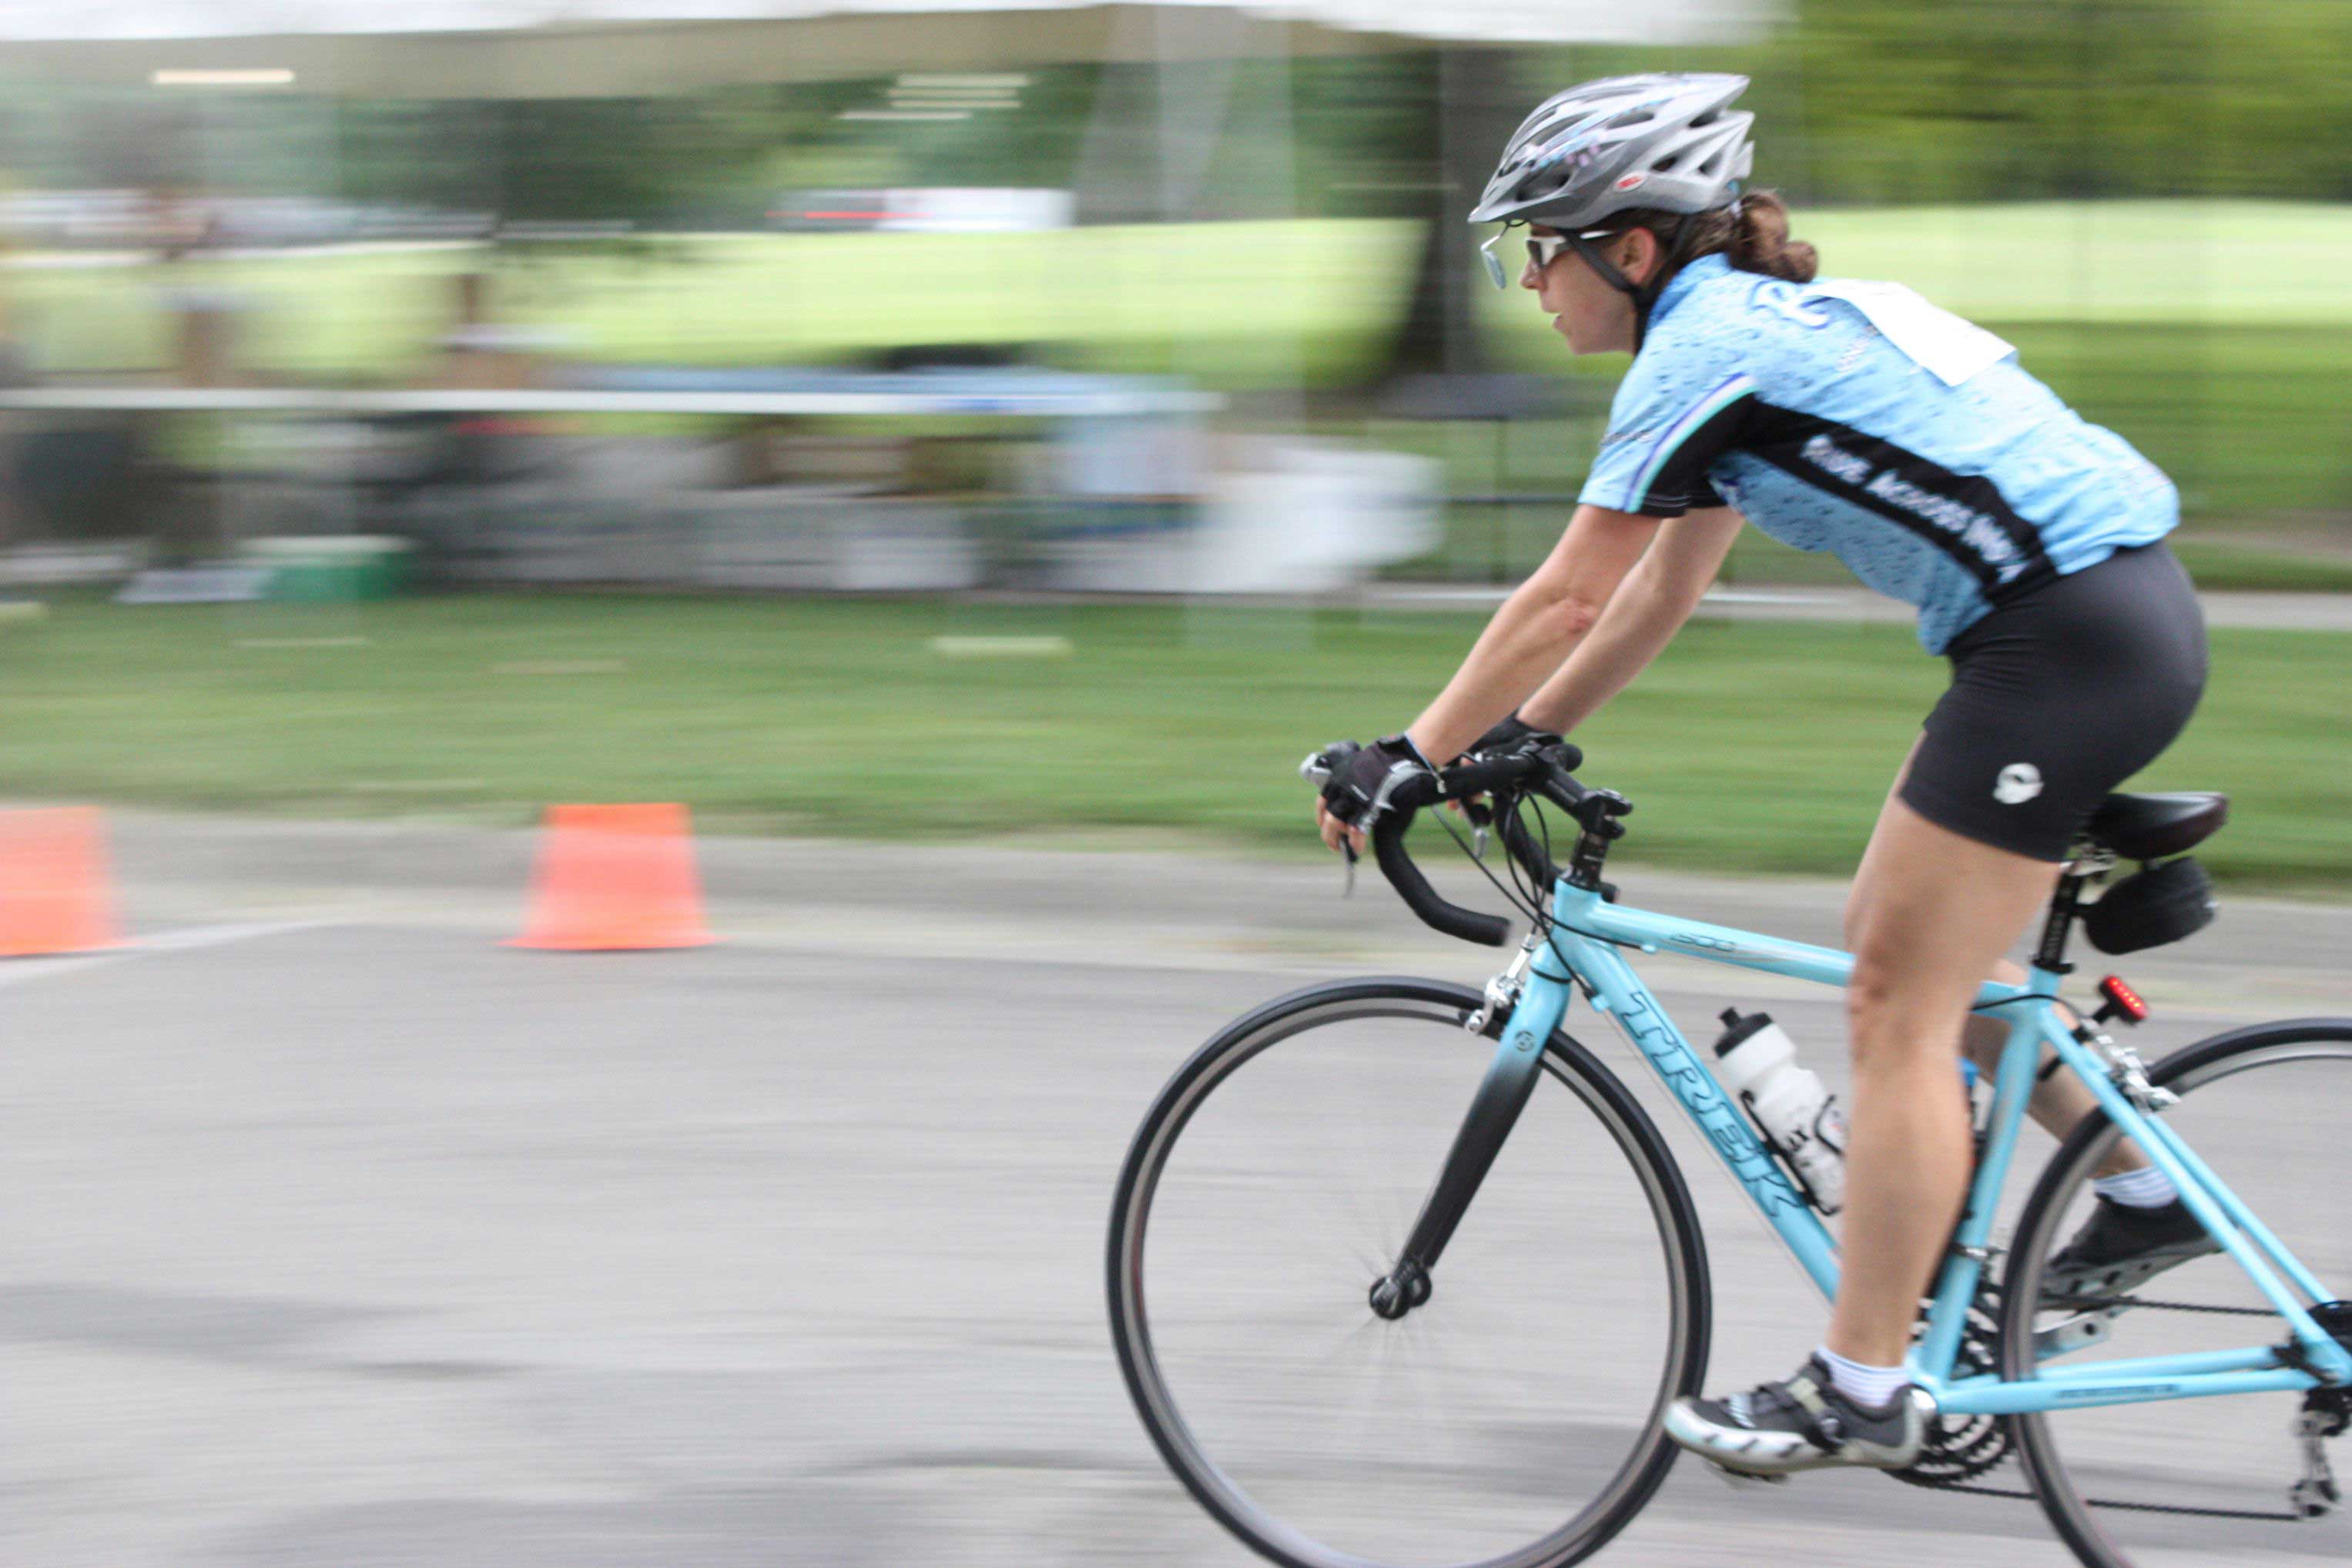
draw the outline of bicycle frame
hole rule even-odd
[[[2011,1009],[2011,1032],[1996,1073],[1987,1137],[1952,1247],[1937,1279],[1926,1331],[1908,1360],[1913,1378],[1946,1413],[2001,1415],[2200,1396],[2304,1389],[2352,1383],[2352,1353],[2315,1321],[2307,1307],[2333,1298],[2162,1120],[2144,1113],[2098,1054],[2062,1024],[2055,1010],[2059,973],[2036,967],[2023,987],[1988,982],[1979,994],[1978,1010]],[[1991,1374],[1953,1378],[1969,1311],[1991,1256],[1990,1238],[2045,1044],[2088,1086],[2109,1118],[2171,1179],[2192,1211],[2291,1326],[2292,1344],[2051,1368],[2014,1383]],[[1834,1297],[1839,1277],[1836,1243],[1711,1070],[1622,954],[1664,952],[1843,988],[1853,970],[1847,952],[1621,907],[1563,879],[1555,887],[1550,940],[1529,939],[1526,979],[1479,1096],[1481,1105],[1507,1104],[1513,1121],[1542,1057],[1538,1047],[1561,1022],[1577,989],[1611,1017],[1654,1069],[1825,1297]]]

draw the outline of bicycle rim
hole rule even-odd
[[[1399,1322],[1380,1320],[1367,1299],[1416,1215],[1496,1047],[1460,1026],[1476,995],[1431,983],[1375,982],[1321,988],[1270,1005],[1203,1047],[1161,1094],[1131,1148],[1113,1215],[1108,1264],[1114,1334],[1137,1408],[1166,1460],[1200,1503],[1262,1555],[1301,1568],[1555,1567],[1596,1551],[1644,1503],[1674,1457],[1657,1425],[1665,1402],[1697,1386],[1706,1360],[1706,1266],[1689,1199],[1655,1130],[1614,1079],[1575,1044],[1556,1035],[1528,1106],[1434,1272],[1432,1300]]]
[[[2306,1400],[2300,1393],[2213,1397],[2045,1413],[2016,1418],[2021,1455],[2046,1514],[2078,1558],[2094,1568],[2147,1568],[2188,1562],[2284,1565],[2352,1559],[2352,1510],[2298,1520],[2290,1489],[2305,1473],[2303,1446],[2294,1430]],[[2352,1294],[2352,1143],[2342,1132],[2342,1108],[2352,1103],[2352,1020],[2305,1020],[2239,1031],[2177,1052],[2152,1076],[2182,1098],[2164,1119],[2329,1289]],[[2208,1257],[2179,1266],[2121,1293],[2137,1302],[2109,1321],[2106,1340],[2044,1364],[2090,1367],[2101,1361],[2284,1342],[2287,1327],[2238,1266],[2225,1257]],[[2119,1135],[2102,1121],[2068,1140],[2026,1207],[2007,1279],[2002,1358],[2008,1377],[2031,1375],[2031,1333],[2081,1316],[2069,1309],[2034,1310],[2044,1264],[2092,1211],[2091,1177]],[[2324,1444],[2328,1459],[2352,1476],[2352,1445],[2340,1438]]]

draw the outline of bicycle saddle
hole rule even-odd
[[[2185,852],[2220,829],[2228,818],[2228,796],[2216,793],[2184,792],[2154,794],[2110,794],[2097,809],[2084,830],[2086,837],[2125,858],[2149,860]]]

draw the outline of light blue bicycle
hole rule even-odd
[[[1688,1115],[1695,1140],[1725,1164],[1814,1288],[1834,1293],[1838,1253],[1823,1220],[1633,967],[1638,955],[1667,952],[1836,987],[1852,973],[1846,953],[1624,907],[1601,874],[1629,804],[1576,782],[1577,748],[1552,742],[1475,759],[1400,790],[1372,837],[1381,870],[1422,921],[1465,940],[1501,946],[1509,926],[1438,896],[1405,850],[1413,813],[1440,800],[1489,799],[1532,929],[1511,966],[1479,992],[1435,981],[1381,977],[1315,986],[1265,1005],[1211,1039],[1167,1083],[1136,1134],[1117,1188],[1107,1254],[1112,1334],[1130,1392],[1160,1453],[1204,1509],[1260,1554],[1295,1568],[1552,1568],[1599,1551],[1643,1509],[1677,1456],[1659,1425],[1670,1400],[1702,1389],[1715,1299],[1698,1214],[1668,1142],[1618,1076],[1559,1026],[1577,995],[1612,1020]],[[2352,1539],[2329,1459],[2352,1420],[2352,1018],[2300,1019],[2222,1034],[2147,1066],[2100,1030],[2140,1007],[2118,980],[2094,1021],[2074,1026],[2055,1005],[2075,926],[2104,935],[2086,892],[2119,862],[2179,857],[2221,825],[2220,795],[2111,796],[2058,887],[2027,985],[1986,984],[1977,1007],[2011,1025],[2000,1068],[1976,1091],[1979,1162],[1968,1205],[1916,1332],[1910,1365],[1939,1412],[1913,1484],[2035,1499],[2083,1563],[2345,1562]],[[2043,1271],[2086,1208],[2091,1175],[2126,1136],[2174,1181],[2220,1250],[2130,1294],[2057,1296]],[[2104,1108],[2063,1142],[2012,1219],[2001,1200],[2045,1047]],[[2177,939],[2204,923],[2206,906],[2138,899],[2110,892],[2109,952]],[[1565,870],[1552,864],[1542,804],[1565,813],[1576,834]],[[1727,1248],[1746,1298],[1762,1238],[1738,1234]],[[1786,1352],[1776,1335],[1743,1348],[1746,1362]],[[2195,883],[2185,866],[2142,887]]]

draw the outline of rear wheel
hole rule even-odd
[[[1201,1504],[1256,1552],[1296,1568],[1555,1567],[1596,1552],[1641,1509],[1674,1459],[1659,1424],[1665,1404],[1701,1386],[1709,1327],[1706,1265],[1692,1202],[1657,1130],[1614,1077],[1576,1042],[1555,1033],[1528,1104],[1436,1268],[1399,1293],[1393,1266],[1496,1047],[1462,1026],[1480,997],[1457,985],[1373,979],[1301,991],[1245,1017],[1204,1046],[1163,1089],[1137,1134],[1118,1184],[1108,1245],[1109,1305],[1118,1354],[1142,1420],[1167,1463]]]
[[[2158,1563],[2284,1564],[2352,1560],[2352,1510],[2298,1518],[2309,1454],[2297,1427],[2313,1412],[2339,1431],[2352,1416],[2352,1399],[2343,1390],[2201,1398],[2043,1413],[2013,1418],[2021,1455],[2043,1510],[2077,1556],[2093,1568],[2152,1568]],[[2177,1052],[2151,1070],[2151,1080],[2182,1097],[2164,1119],[2329,1291],[2352,1295],[2352,1142],[2344,1135],[2342,1109],[2352,1104],[2352,1019],[2304,1019],[2234,1031]],[[2121,1135],[2102,1115],[2070,1134],[2037,1185],[2021,1219],[2003,1291],[2002,1360],[2005,1377],[2031,1377],[2037,1363],[2034,1333],[2104,1320],[2108,1338],[2063,1356],[2063,1365],[2284,1342],[2285,1322],[2227,1256],[2199,1258],[2096,1302],[2140,1301],[2116,1315],[2041,1304],[2043,1267],[2093,1209],[2092,1177]],[[2322,1437],[2319,1449],[2344,1479],[2352,1479],[2352,1441]]]

